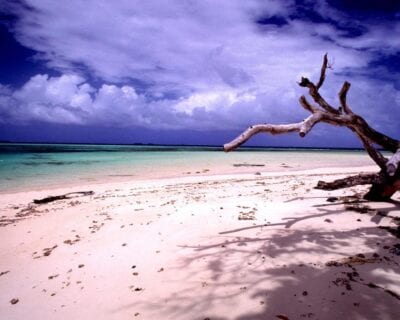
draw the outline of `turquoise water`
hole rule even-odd
[[[0,192],[10,192],[24,190],[37,190],[57,186],[62,186],[110,181],[118,181],[139,179],[197,175],[221,174],[264,171],[285,171],[324,167],[359,166],[373,164],[364,151],[335,150],[275,149],[266,148],[262,149],[241,148],[239,152],[224,153],[221,147],[198,147],[152,146],[103,145],[31,144],[0,144]]]

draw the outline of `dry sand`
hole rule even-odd
[[[241,319],[400,319],[400,241],[395,235],[400,216],[400,198],[398,193],[392,202],[376,203],[359,201],[352,196],[362,194],[366,187],[358,187],[331,192],[312,189],[320,179],[331,180],[358,172],[359,168],[339,169],[296,172],[187,177],[172,179],[101,184],[33,192],[23,192],[0,195],[0,319],[195,319],[204,320]],[[93,195],[35,205],[31,200],[70,192],[93,190]],[[328,202],[327,197],[337,197],[335,202]],[[365,171],[376,170],[369,166]]]

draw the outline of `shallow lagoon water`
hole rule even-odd
[[[364,151],[358,150],[338,150],[263,148],[242,148],[235,152],[224,153],[221,147],[142,146],[118,145],[84,145],[62,144],[0,144],[0,193],[27,190],[38,190],[50,187],[116,181],[198,175],[230,174],[234,173],[303,170],[312,168],[331,167],[344,167],[373,165],[372,161]]]

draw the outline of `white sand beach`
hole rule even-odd
[[[400,319],[400,244],[397,227],[400,219],[400,194],[396,194],[392,202],[373,203],[361,201],[354,196],[363,194],[368,187],[356,187],[330,192],[313,189],[318,180],[331,180],[364,171],[376,171],[375,167],[353,167],[284,172],[258,172],[234,175],[186,176],[178,178],[143,180],[86,185],[37,191],[25,191],[0,195],[0,319],[14,320],[18,319],[197,319],[201,320],[294,319]],[[32,200],[71,192],[91,190],[94,194],[44,204],[33,204]]]

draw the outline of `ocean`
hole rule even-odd
[[[334,150],[283,148],[249,148],[243,147],[235,151],[228,153],[223,152],[222,147],[135,145],[94,145],[72,144],[15,144],[5,143],[0,145],[0,193],[47,189],[55,187],[104,182],[152,179],[184,176],[225,174],[266,172],[271,171],[289,171],[325,167],[344,167],[374,165],[364,150]]]

